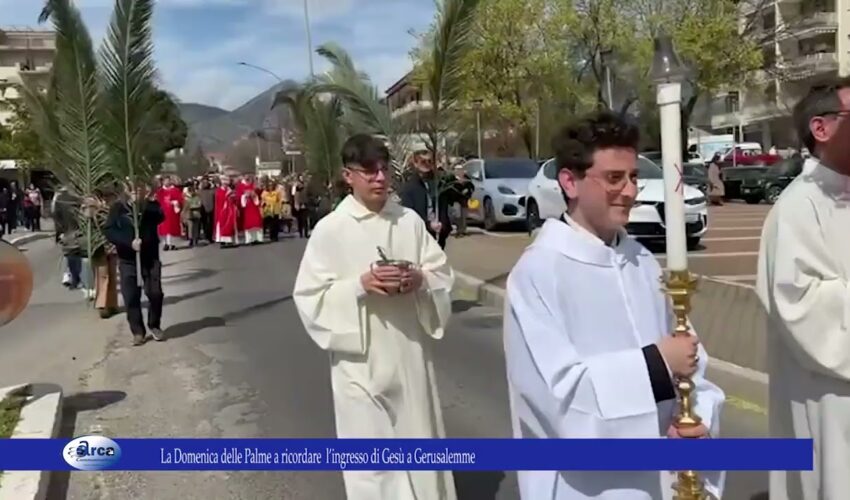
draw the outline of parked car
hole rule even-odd
[[[627,232],[637,238],[644,241],[661,240],[665,238],[664,188],[663,173],[661,167],[640,154],[638,160],[638,193],[636,202],[630,214],[629,222],[626,228]],[[548,218],[558,218],[566,209],[566,203],[557,179],[557,169],[555,161],[551,159],[542,166],[528,187],[528,225],[535,228]],[[705,194],[698,189],[686,184],[684,190],[686,208],[686,227],[689,247],[694,249],[708,229],[708,208]]]
[[[709,186],[707,169],[702,162],[689,162],[684,164],[683,169],[683,177],[686,184],[695,187],[705,194],[708,193]]]
[[[725,189],[725,199],[746,199],[741,189],[742,183],[746,180],[761,179],[769,168],[764,165],[755,165],[751,166],[729,167],[722,169],[721,174]],[[756,198],[757,201],[750,203],[757,203],[760,198]]]
[[[764,153],[759,143],[738,143],[735,147],[728,150],[723,154],[720,163],[721,168],[744,166],[763,165],[770,166],[782,160],[782,157],[776,154]]]
[[[760,177],[749,177],[743,180],[741,186],[741,194],[744,200],[749,203],[756,204],[763,200],[770,204],[775,203],[786,186],[792,182],[802,171],[804,161],[802,157],[785,159],[781,162],[766,169]]]
[[[529,180],[535,177],[538,167],[538,162],[529,158],[486,158],[469,160],[463,168],[475,187],[472,197],[474,209],[468,209],[468,221],[482,223],[486,229],[490,230],[500,224],[526,221],[526,199],[528,192]]]

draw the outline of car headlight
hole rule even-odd
[[[691,205],[698,205],[705,204],[706,202],[706,198],[704,197],[699,197],[695,198],[692,198],[685,201],[686,204]]]
[[[516,194],[513,190],[505,186],[499,186],[497,189],[499,193],[507,195],[512,195]]]

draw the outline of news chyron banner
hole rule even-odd
[[[72,441],[57,439],[0,439],[0,470],[87,470],[171,471],[422,470],[564,470],[581,471],[696,470],[707,471],[760,470],[813,470],[813,440],[779,439],[595,439],[573,440],[547,439],[149,439],[113,439],[99,435],[77,437]]]

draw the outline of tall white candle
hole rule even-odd
[[[687,241],[685,221],[684,188],[684,181],[682,177],[681,130],[681,84],[677,82],[659,84],[657,91],[657,102],[660,108],[662,159],[665,190],[666,259],[669,271],[683,271],[687,269]]]

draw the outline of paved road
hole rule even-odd
[[[719,207],[711,207],[709,211],[709,230],[703,238],[699,248],[689,253],[689,266],[694,273],[750,286],[754,285],[760,236],[764,220],[769,210],[769,205],[754,205],[732,202]],[[466,272],[501,285],[506,277],[503,269],[510,269],[526,246],[533,240],[520,231],[508,229],[500,232],[474,234],[466,238],[454,239],[449,242],[448,253],[459,262],[471,262]],[[663,244],[650,246],[656,254],[663,268],[665,264]]]
[[[164,280],[168,303],[164,321],[170,340],[135,348],[129,347],[130,336],[121,317],[103,321],[79,304],[77,296],[58,287],[58,252],[47,242],[33,243],[26,252],[36,267],[39,285],[33,305],[21,318],[4,329],[0,338],[0,383],[28,380],[58,381],[69,395],[63,432],[68,436],[100,431],[111,436],[258,437],[326,437],[334,435],[327,358],[304,334],[290,298],[295,269],[304,244],[289,240],[279,244],[233,250],[206,248],[165,254]],[[501,341],[501,319],[498,312],[458,299],[448,335],[437,347],[437,369],[448,434],[453,437],[509,436],[509,419]],[[240,498],[343,499],[339,473],[115,473],[58,474],[52,484],[50,498]],[[517,499],[514,473],[457,474],[457,485],[462,499]],[[722,422],[725,436],[762,436],[765,428],[764,416],[731,406]],[[745,499],[765,488],[765,474],[732,475],[728,498]]]

